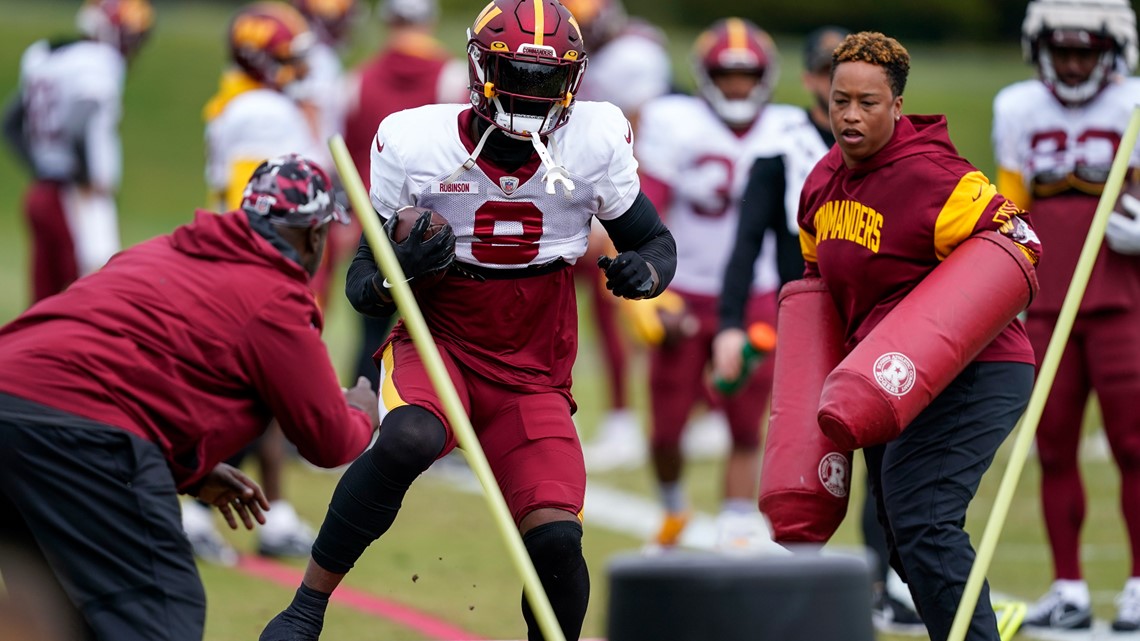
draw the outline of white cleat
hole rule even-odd
[[[647,444],[639,423],[634,413],[629,410],[616,410],[609,413],[601,423],[593,441],[583,444],[583,451],[587,471],[600,472],[621,469],[630,469],[639,467],[645,463],[647,456]]]

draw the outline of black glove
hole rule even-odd
[[[456,239],[450,226],[444,226],[427,240],[423,238],[431,223],[431,211],[425,211],[417,218],[406,238],[399,243],[392,239],[399,216],[392,215],[385,223],[384,228],[392,243],[394,252],[409,283],[418,277],[435,274],[448,269],[454,260]]]
[[[645,259],[635,251],[625,251],[612,258],[605,256],[598,257],[598,265],[604,272],[607,278],[606,286],[614,295],[630,299],[639,299],[648,297],[652,294],[656,284],[653,273]]]

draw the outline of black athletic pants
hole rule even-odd
[[[205,619],[205,596],[189,543],[183,532],[176,489],[166,462],[158,447],[125,431],[0,393],[0,546],[0,570],[13,600],[46,604],[57,618],[76,620],[87,638],[102,641],[201,641]],[[36,595],[25,592],[39,586]]]
[[[907,582],[933,641],[946,640],[976,554],[964,528],[967,508],[995,454],[1020,417],[1028,401],[1034,378],[1034,366],[1020,363],[990,362],[970,364],[893,442],[863,450],[870,478],[879,508],[878,515],[887,533],[892,565]],[[999,641],[987,584],[981,593],[967,636],[972,641]]]

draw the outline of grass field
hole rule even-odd
[[[163,3],[156,35],[130,70],[123,128],[125,167],[120,206],[124,243],[132,244],[190,220],[192,210],[204,202],[201,106],[212,93],[223,58],[222,27],[231,9],[217,4]],[[409,495],[396,528],[367,554],[346,584],[375,596],[412,606],[486,639],[518,638],[524,634],[517,608],[520,583],[511,569],[481,499],[437,479],[425,478]],[[992,174],[989,137],[991,98],[1001,86],[1029,76],[1012,37],[994,48],[912,47],[913,67],[905,111],[948,113],[953,136],[964,155]],[[1128,574],[1129,561],[1117,502],[1117,477],[1112,464],[1102,461],[1086,464],[1089,519],[1085,529],[1086,568],[1098,617],[1112,617],[1111,599]],[[990,576],[996,590],[1028,599],[1044,591],[1051,576],[1037,500],[1036,466],[1028,464]],[[214,641],[253,639],[266,621],[289,600],[290,590],[232,570],[203,566],[210,602],[207,638]],[[27,246],[18,206],[26,179],[7,154],[0,154],[0,322],[13,318],[27,302]],[[0,92],[7,94],[14,88],[20,52],[36,38],[70,31],[74,3],[14,1],[0,26]],[[586,553],[592,569],[594,593],[585,629],[588,636],[604,635],[606,592],[605,567],[608,557],[640,547],[640,539],[587,523]],[[583,349],[575,373],[580,425],[587,436],[593,429],[606,396],[590,327],[583,327]],[[328,620],[326,639],[427,639],[405,627],[334,604]],[[287,479],[288,493],[304,517],[318,524],[337,477],[297,465]],[[337,363],[347,367],[356,328],[344,303],[330,308],[327,338]],[[719,467],[711,462],[693,465],[687,476],[695,506],[708,513],[716,510]],[[800,46],[796,38],[776,38],[784,51],[783,72],[776,99],[801,104],[806,99],[798,84]],[[1004,450],[973,506],[967,528],[980,537],[1006,456]],[[592,475],[591,481],[647,497],[652,495],[648,470]],[[685,53],[694,31],[671,30],[679,84],[690,84]],[[460,52],[467,15],[444,21],[441,31],[453,49]],[[349,58],[357,60],[376,44],[380,30],[364,24]],[[858,541],[855,518],[840,530],[835,543],[853,547]],[[239,533],[233,539],[242,550],[253,550],[251,536]],[[635,383],[635,398],[642,407],[644,391]],[[639,361],[635,381],[643,380]]]

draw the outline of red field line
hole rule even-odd
[[[485,638],[449,624],[430,614],[347,587],[341,586],[332,596],[333,601],[363,613],[382,618],[420,633],[430,638],[460,641],[487,641]],[[240,572],[292,589],[298,586],[303,575],[301,571],[277,562],[255,556],[243,556],[236,568]]]

